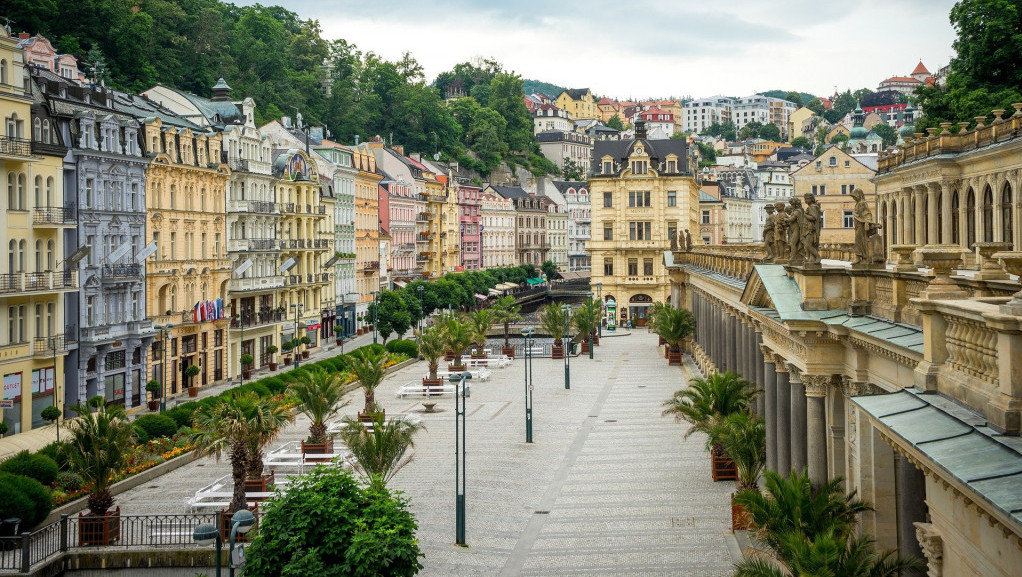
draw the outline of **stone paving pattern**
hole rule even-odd
[[[439,399],[436,414],[421,413],[426,429],[417,436],[414,457],[390,483],[391,488],[405,492],[419,523],[420,546],[425,556],[420,574],[427,577],[483,575],[641,575],[730,576],[733,561],[728,548],[732,482],[712,483],[703,436],[682,439],[688,425],[660,415],[661,403],[692,376],[688,368],[670,367],[658,352],[656,336],[638,330],[629,336],[604,338],[593,361],[582,355],[571,359],[572,389],[564,390],[563,361],[534,359],[534,444],[525,444],[523,361],[517,359],[509,369],[494,370],[490,382],[472,382],[468,408],[467,548],[454,546],[454,415],[452,398]],[[123,513],[180,512],[196,489],[229,472],[227,463],[204,458],[117,497]],[[376,394],[389,413],[423,411],[419,401],[393,398],[397,386],[419,379],[427,368],[418,362],[388,377]],[[277,443],[304,438],[308,421],[301,417]],[[346,411],[353,413],[362,406],[362,395],[356,390]]]

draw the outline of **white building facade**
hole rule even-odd
[[[485,193],[480,196],[482,227],[482,261],[484,269],[515,266],[515,218],[516,214],[512,201],[495,194]]]
[[[736,99],[722,96],[714,96],[684,103],[682,115],[682,131],[688,133],[700,133],[714,123],[723,123],[732,119],[732,110]]]

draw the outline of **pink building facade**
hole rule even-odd
[[[481,202],[480,204],[481,191],[479,187],[464,185],[460,185],[458,189],[458,195],[460,230],[462,249],[460,253],[460,264],[464,270],[480,270],[482,266],[482,231]]]
[[[410,281],[422,275],[416,268],[415,250],[416,216],[422,209],[418,207],[423,204],[417,200],[418,195],[409,184],[394,180],[384,183],[386,189],[388,222],[391,239],[391,276],[394,281]],[[385,194],[381,192],[380,206],[382,219]]]

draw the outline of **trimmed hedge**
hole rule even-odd
[[[0,518],[19,518],[22,522],[22,531],[30,529],[34,527],[47,517],[52,509],[52,499],[49,491],[37,480],[27,477],[6,473],[0,473],[0,495],[5,495],[0,501]]]
[[[144,430],[148,435],[149,439],[154,439],[164,437],[170,437],[174,435],[179,427],[178,423],[172,418],[168,416],[159,414],[147,414],[140,417],[134,421],[134,425]]]
[[[27,477],[35,480],[44,485],[50,485],[57,477],[59,470],[58,464],[51,458],[42,454],[32,454],[25,450],[0,463],[0,473],[5,473]]]
[[[67,442],[59,442],[54,441],[40,449],[35,453],[49,457],[58,465],[59,470],[66,470],[67,459],[65,454],[60,449],[60,447],[67,444]]]
[[[418,347],[416,342],[411,340],[394,340],[387,343],[385,347],[388,352],[394,353],[403,354],[411,358],[418,358]]]

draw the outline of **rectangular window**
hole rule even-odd
[[[853,211],[849,210],[845,210],[843,213],[843,228],[854,228],[854,222]]]
[[[837,161],[836,157],[832,156],[830,157],[829,158],[829,166],[837,166]]]
[[[847,185],[843,184],[841,186],[841,194],[847,194]]]
[[[156,243],[157,251],[153,254],[155,262],[156,261],[160,260],[160,249],[159,245],[160,233],[157,231],[153,231],[153,242]]]
[[[170,238],[170,247],[169,252],[171,261],[176,259],[176,232],[172,231]]]
[[[710,211],[708,210],[703,210],[701,216],[701,223],[704,224],[710,224]]]
[[[667,207],[677,207],[677,191],[667,191]]]
[[[121,350],[122,351],[115,351],[107,354],[105,358],[105,370],[115,370],[124,368],[126,358],[125,351]]]
[[[613,206],[612,201],[612,192],[603,192],[603,206],[608,208]]]
[[[604,222],[604,240],[609,241],[613,240],[613,224],[610,222]]]
[[[651,240],[651,222],[647,221],[629,222],[629,236],[630,240]]]
[[[826,194],[826,185],[820,185],[819,189],[819,193],[821,196]]]
[[[638,276],[638,262],[637,258],[628,258],[628,276]]]
[[[813,185],[812,188],[812,193],[814,196],[818,195],[818,187],[817,185]]]
[[[644,258],[643,263],[643,274],[646,276],[653,276],[653,258]]]
[[[614,272],[613,268],[613,259],[607,258],[604,261],[604,276],[613,276]]]

